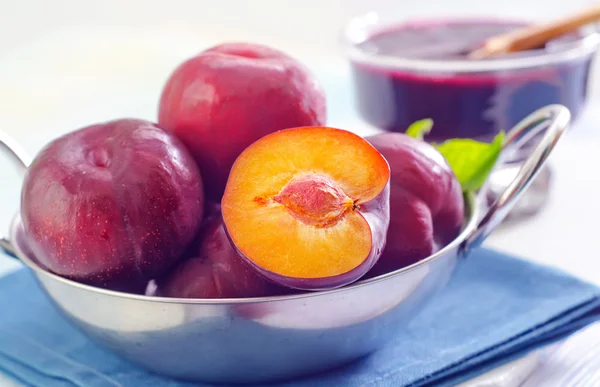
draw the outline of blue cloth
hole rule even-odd
[[[598,288],[558,271],[486,249],[478,249],[462,263],[448,287],[433,300],[408,329],[391,338],[388,346],[368,357],[343,368],[324,374],[283,384],[288,387],[337,386],[399,387],[433,385],[438,386],[453,385],[538,347],[564,337],[597,319],[600,305]],[[0,370],[27,385],[48,387],[65,386],[99,387],[110,386],[178,387],[191,385],[151,375],[99,348],[64,320],[51,305],[28,270],[21,270],[0,280]]]

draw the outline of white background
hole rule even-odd
[[[419,14],[478,13],[544,19],[560,16],[594,2],[581,0],[505,0],[501,1],[397,0],[308,0],[300,1],[278,0],[172,0],[168,1],[116,0],[93,1],[73,0],[0,0],[0,128],[15,137],[31,154],[57,135],[100,120],[129,116],[154,119],[157,95],[168,72],[181,60],[210,45],[230,40],[259,42],[280,48],[298,57],[314,68],[329,93],[331,124],[360,132],[370,129],[354,116],[343,54],[339,45],[339,33],[344,23],[351,15],[371,9],[379,9],[405,17]],[[600,284],[600,256],[596,242],[599,238],[600,199],[600,99],[596,99],[600,78],[595,77],[592,99],[585,116],[572,133],[559,144],[551,160],[556,172],[550,205],[541,215],[527,222],[499,230],[486,243],[490,246],[515,253],[530,259],[559,267],[582,278]],[[5,231],[8,220],[18,208],[19,178],[9,167],[5,158],[0,157],[0,178],[0,230]],[[0,268],[10,266],[0,256]]]

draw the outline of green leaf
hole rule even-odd
[[[421,119],[423,120],[416,121],[409,126],[406,131],[405,134],[416,139],[423,140],[424,136],[428,134],[431,130],[433,126],[433,119]]]
[[[500,132],[491,143],[480,142],[470,139],[454,139],[448,140],[440,144],[433,144],[445,158],[457,177],[461,185],[464,192],[475,192],[482,187],[495,165],[500,155],[505,135],[505,132]],[[426,135],[431,132],[433,125],[433,119],[422,119],[411,124],[407,129],[405,134],[419,140],[423,140]]]
[[[480,189],[493,169],[501,152],[505,134],[501,131],[490,144],[469,139],[454,139],[448,140],[438,145],[434,145],[446,159],[459,181],[464,192],[474,192]]]

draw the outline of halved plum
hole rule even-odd
[[[296,289],[315,290],[339,287],[355,281],[365,274],[377,261],[383,249],[389,221],[389,187],[390,171],[387,161],[372,145],[357,135],[345,130],[325,127],[299,127],[280,131],[263,137],[244,150],[233,165],[222,201],[223,218],[230,237],[241,254],[264,275],[276,283]]]

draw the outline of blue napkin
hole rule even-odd
[[[289,387],[330,386],[393,387],[434,385],[439,386],[454,385],[539,347],[562,338],[598,319],[600,315],[599,289],[561,272],[486,249],[477,249],[460,265],[448,288],[438,295],[410,326],[399,329],[397,336],[391,337],[389,345],[368,357],[343,368],[323,374],[276,385]],[[21,270],[0,280],[0,370],[27,385],[48,387],[65,386],[99,387],[110,386],[167,386],[176,387],[193,385],[152,375],[99,348],[60,316],[47,299],[28,270]]]

